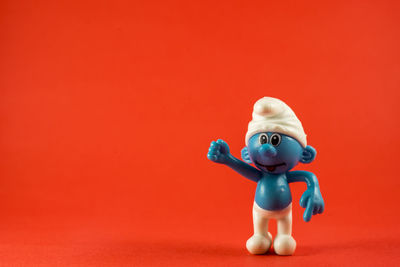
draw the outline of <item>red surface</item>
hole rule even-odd
[[[7,1],[0,3],[0,124],[0,266],[125,266],[258,266],[269,265],[346,266],[400,266],[399,191],[398,158],[400,146],[399,135],[400,66],[399,7],[398,1],[317,1],[311,2],[255,1]],[[292,186],[294,197],[294,234],[299,248],[293,257],[250,256],[245,249],[245,242],[252,233],[251,210],[255,185],[225,167],[214,164],[205,158],[211,139],[222,138],[228,142],[234,155],[239,156],[253,103],[262,96],[276,96],[290,105],[302,121],[310,144],[318,150],[318,156],[313,164],[299,167],[317,174],[326,203],[326,212],[305,224],[298,201],[305,186],[301,184]]]

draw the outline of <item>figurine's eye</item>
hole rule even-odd
[[[270,139],[271,144],[274,146],[278,146],[280,144],[281,140],[281,136],[278,134],[276,133],[272,135]]]
[[[261,134],[259,138],[259,140],[260,144],[264,144],[268,143],[268,135],[266,134]]]

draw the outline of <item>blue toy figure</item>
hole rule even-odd
[[[242,158],[244,162],[232,156],[227,143],[220,139],[212,142],[207,156],[211,161],[226,165],[245,177],[257,183],[253,212],[254,235],[247,241],[246,246],[250,254],[265,254],[272,245],[272,237],[268,230],[268,223],[270,219],[277,219],[277,234],[273,243],[275,252],[279,255],[292,255],[296,247],[296,242],[292,236],[292,200],[289,183],[301,181],[307,183],[307,189],[301,197],[300,204],[305,210],[303,217],[304,221],[308,222],[312,216],[324,212],[324,202],[320,192],[318,181],[314,174],[306,171],[289,171],[299,163],[309,163],[313,161],[317,151],[306,143],[306,136],[301,123],[288,105],[278,99],[269,97],[260,98],[255,104],[252,116],[245,139],[246,145],[242,150]],[[257,168],[250,165],[252,162]]]

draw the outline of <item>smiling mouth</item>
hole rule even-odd
[[[260,163],[256,161],[257,164],[265,168],[269,171],[271,172],[275,171],[276,168],[280,166],[284,166],[287,164],[283,163],[272,165],[265,165]]]

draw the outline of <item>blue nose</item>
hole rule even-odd
[[[275,157],[277,154],[277,150],[272,145],[268,144],[264,144],[260,147],[259,152],[260,154],[267,157]]]

